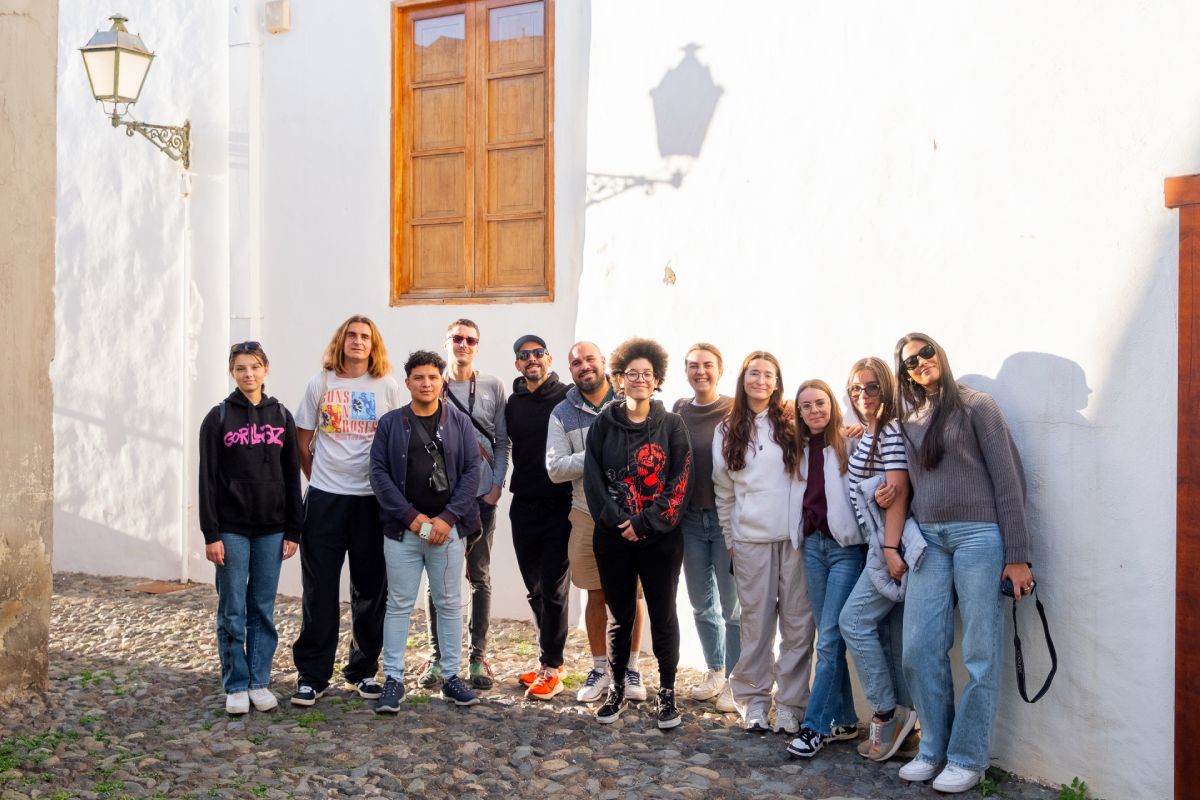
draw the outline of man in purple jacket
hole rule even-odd
[[[383,664],[386,680],[376,713],[396,713],[404,697],[404,663],[411,613],[417,596],[422,570],[426,572],[437,615],[443,699],[464,707],[480,702],[458,675],[461,664],[462,618],[461,584],[464,572],[464,541],[481,526],[476,498],[479,479],[479,449],[470,420],[451,405],[441,403],[445,362],[437,353],[416,350],[405,363],[406,383],[412,402],[381,417],[371,449],[370,480],[379,503],[383,532],[388,591],[383,637]]]

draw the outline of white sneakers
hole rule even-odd
[[[778,733],[782,732],[791,735],[796,735],[799,731],[800,727],[800,723],[794,712],[789,707],[777,705],[776,707],[775,722],[773,728],[774,732]]]
[[[974,787],[983,776],[983,772],[964,768],[948,763],[945,768],[933,781],[932,786],[935,790],[945,793],[962,793]]]
[[[745,731],[752,732],[766,732],[770,730],[767,719],[766,713],[760,709],[755,708],[753,709],[748,709],[743,723]]]
[[[601,700],[607,695],[607,691],[612,682],[611,675],[606,671],[592,669],[589,673],[584,684],[577,692],[577,701],[583,703],[593,703]]]
[[[727,681],[724,687],[715,702],[715,710],[725,713],[735,713],[737,709],[733,696],[732,689]]]
[[[625,699],[629,701],[640,702],[647,700],[647,690],[643,684],[640,671],[631,669],[627,669],[625,675],[625,680],[624,684],[625,692]]]
[[[232,715],[243,715],[249,713],[250,703],[248,692],[243,691],[226,694],[225,706],[227,714]]]
[[[268,688],[263,687],[261,688],[253,688],[248,691],[248,697],[255,709],[261,712],[266,712],[275,709],[278,705],[278,700]]]
[[[691,699],[699,701],[706,701],[718,696],[723,690],[725,683],[724,677],[721,671],[708,669],[704,674],[702,680],[691,688],[689,695]]]

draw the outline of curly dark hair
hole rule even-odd
[[[629,363],[638,359],[645,359],[649,361],[654,372],[656,383],[655,391],[660,391],[666,375],[669,361],[668,354],[665,348],[655,340],[645,338],[635,337],[622,342],[611,354],[608,361],[611,374],[616,375],[624,373]]]
[[[419,350],[411,353],[408,357],[404,365],[405,373],[406,377],[411,375],[412,371],[418,367],[432,365],[436,367],[439,372],[444,372],[446,367],[446,362],[441,356],[434,352],[426,350]]]

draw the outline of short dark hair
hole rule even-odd
[[[431,365],[436,367],[440,373],[446,369],[446,362],[441,356],[434,352],[426,350],[418,350],[410,353],[404,365],[405,373],[406,377],[410,376],[413,370],[418,367]]]
[[[656,383],[656,391],[660,391],[668,369],[668,354],[664,347],[653,339],[635,337],[622,342],[612,353],[609,359],[610,371],[614,374],[623,373],[631,361],[639,359],[645,359],[649,361],[654,372]]]
[[[479,326],[472,320],[465,318],[458,318],[449,324],[447,328],[447,334],[456,327],[461,326],[469,327],[475,330],[478,338],[481,332]]]

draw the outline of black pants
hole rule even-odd
[[[477,498],[480,515],[481,529],[465,538],[465,555],[466,575],[470,588],[470,601],[468,625],[470,641],[469,660],[484,659],[487,647],[487,639],[490,626],[491,591],[490,568],[495,526],[496,506]],[[442,656],[437,636],[437,615],[432,596],[427,586],[426,597],[428,632],[432,646],[432,662],[437,664]]]
[[[640,578],[647,607],[654,653],[658,663],[661,687],[673,690],[679,657],[680,636],[676,608],[678,585],[684,550],[682,533],[678,528],[666,534],[655,534],[649,542],[633,543],[624,540],[616,530],[597,527],[593,539],[593,548],[610,618],[608,628],[608,647],[614,682],[623,681],[631,648],[632,630],[637,611],[637,583]]]
[[[340,625],[339,591],[342,567],[348,553],[349,558],[352,634],[348,661],[343,670],[345,680],[352,683],[376,675],[383,639],[383,623],[386,606],[386,574],[382,543],[383,539],[378,503],[374,495],[362,496],[338,495],[309,487],[306,497],[304,529],[300,545],[303,591],[301,632],[292,649],[300,683],[307,683],[317,690],[323,690],[331,681],[338,642]]]
[[[514,550],[527,592],[527,596],[538,630],[540,663],[555,668],[562,666],[568,630],[568,608],[570,579],[568,549],[571,527],[569,519],[572,498],[524,498],[513,496],[510,511]]]

